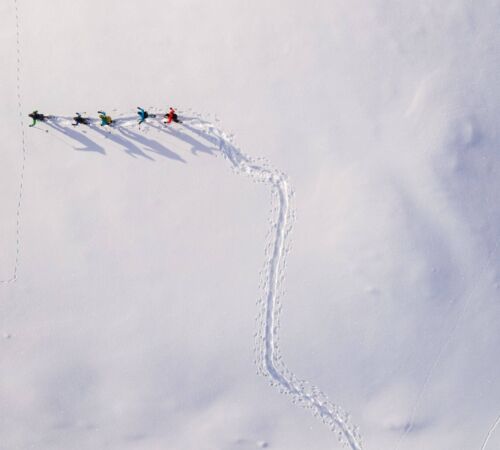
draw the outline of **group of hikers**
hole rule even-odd
[[[29,114],[29,116],[34,122],[28,126],[32,127],[36,125],[37,121],[43,121],[50,120],[53,116],[44,115],[36,110]],[[165,125],[173,122],[178,123],[182,123],[179,119],[177,114],[174,108],[170,107],[169,112],[163,115]],[[98,116],[101,121],[100,126],[111,126],[113,123],[113,119],[105,111],[98,111]],[[74,122],[72,124],[73,126],[77,126],[81,124],[86,125],[90,125],[92,120],[88,117],[84,117],[79,113],[77,112],[75,117],[73,117]],[[137,107],[139,119],[138,123],[141,124],[149,117],[156,117],[156,114],[150,114],[141,107]]]

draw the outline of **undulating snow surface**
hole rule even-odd
[[[319,1],[312,5],[294,1],[152,1],[140,6],[123,2],[11,1],[0,4],[3,74],[0,130],[4,141],[0,171],[0,305],[0,449],[272,449],[340,448],[337,432],[350,448],[409,450],[500,449],[499,321],[500,317],[499,204],[500,5],[498,1],[465,2]],[[192,105],[207,121],[183,107],[184,125],[166,127],[154,119],[139,128],[131,115],[132,108],[165,103],[162,107]],[[122,118],[114,130],[73,128],[64,117],[83,110],[94,116],[97,108]],[[28,128],[26,114],[35,108],[59,118],[36,128]],[[298,403],[311,407],[335,432],[256,375],[256,368]],[[236,140],[220,129],[236,132]]]

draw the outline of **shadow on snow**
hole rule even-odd
[[[54,130],[75,141],[81,145],[72,144],[65,140],[63,141],[75,150],[79,151],[94,152],[105,155],[106,151],[105,148],[87,135],[87,130],[93,131],[105,139],[113,142],[119,146],[129,155],[135,158],[140,157],[153,161],[156,160],[147,153],[152,153],[179,162],[186,163],[185,159],[168,147],[156,140],[138,133],[126,126],[115,125],[110,131],[107,131],[99,125],[93,121],[90,125],[80,125],[77,127],[63,125],[56,120],[51,120],[44,123]],[[182,125],[188,130],[197,134],[196,138],[178,129],[171,127],[165,127],[151,123],[146,123],[145,125],[162,133],[165,133],[173,136],[189,145],[192,154],[204,153],[209,155],[213,155],[218,151],[217,147],[207,145],[206,138],[200,134],[193,128],[187,125]],[[68,122],[72,119],[64,117]]]

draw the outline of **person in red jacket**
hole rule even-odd
[[[172,122],[178,123],[182,123],[179,119],[175,111],[171,106],[170,109],[168,113],[163,116],[166,118],[166,124],[170,124]]]

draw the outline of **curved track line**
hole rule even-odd
[[[293,219],[293,212],[290,204],[292,195],[291,189],[286,175],[245,155],[232,144],[230,138],[223,132],[212,124],[199,119],[190,123],[216,140],[223,155],[231,164],[235,172],[247,175],[255,180],[270,185],[276,207],[272,210],[276,212],[272,222],[273,233],[265,266],[262,298],[259,302],[258,330],[256,336],[256,361],[260,374],[270,379],[272,385],[279,388],[281,392],[290,395],[294,401],[311,410],[313,414],[334,431],[342,444],[347,445],[353,450],[362,450],[361,438],[358,429],[349,423],[349,415],[338,406],[332,404],[324,393],[307,381],[298,379],[292,371],[283,363],[278,344],[280,300],[290,230]]]
[[[16,214],[16,245],[14,265],[12,275],[9,279],[0,280],[0,284],[8,284],[16,281],[18,272],[20,256],[21,234],[20,230],[21,226],[21,211],[24,187],[24,179],[26,160],[26,152],[24,122],[22,112],[22,99],[21,94],[20,71],[21,60],[20,51],[20,36],[19,17],[18,0],[14,0],[16,29],[16,52],[17,60],[16,83],[17,98],[21,133],[22,162],[21,166],[19,187],[18,200]]]
[[[257,372],[270,380],[270,384],[291,397],[293,401],[308,409],[334,432],[341,443],[353,450],[362,450],[362,443],[358,428],[350,424],[350,416],[338,406],[332,403],[322,391],[307,381],[299,379],[284,363],[279,350],[279,315],[281,307],[280,300],[287,256],[289,249],[289,237],[294,218],[294,213],[291,204],[293,193],[286,175],[270,166],[265,160],[252,158],[242,153],[232,142],[232,138],[215,125],[195,114],[195,117],[182,117],[184,126],[190,131],[214,144],[222,155],[230,164],[235,173],[248,176],[255,182],[268,184],[271,188],[272,198],[272,214],[270,240],[266,248],[266,257],[261,283],[262,295],[258,302],[259,311],[257,319],[257,328],[255,345]],[[115,124],[110,130],[137,126],[137,118],[133,115],[116,115]],[[72,120],[68,117],[53,116],[52,121],[59,122],[60,126],[69,126]],[[160,110],[149,108],[157,113],[157,118],[149,121],[161,121]]]

